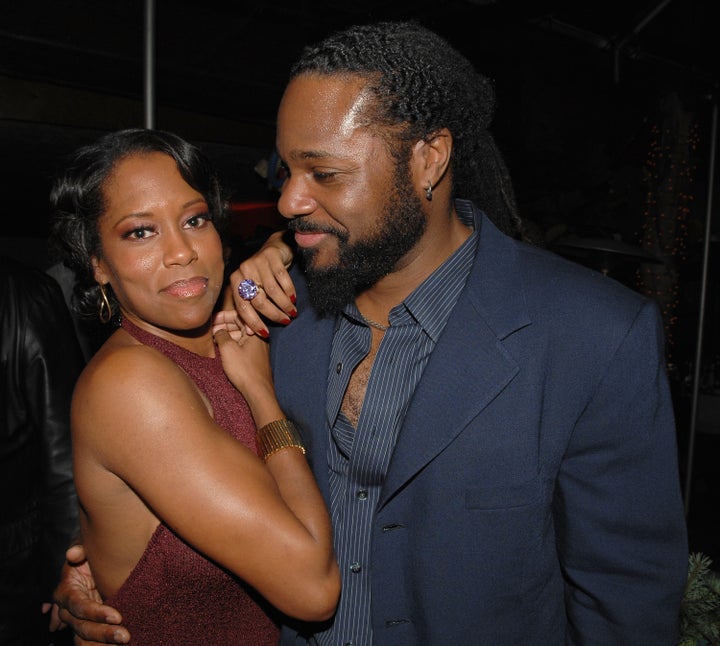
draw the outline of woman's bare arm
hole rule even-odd
[[[331,529],[324,503],[303,455],[294,449],[281,452],[266,464],[215,424],[195,386],[179,368],[147,348],[136,346],[117,351],[95,371],[87,385],[83,379],[78,390],[83,409],[79,438],[102,467],[120,478],[147,503],[156,515],[194,547],[247,581],[284,613],[308,620],[323,620],[333,613],[339,591],[339,575],[333,555]],[[227,343],[252,376],[247,397],[259,426],[283,415],[274,397],[270,374],[256,368],[267,363],[265,343],[257,338],[247,339],[242,348],[227,338]]]

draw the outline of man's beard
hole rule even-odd
[[[301,258],[304,262],[311,304],[320,316],[338,313],[359,294],[393,271],[398,261],[412,249],[425,232],[427,221],[419,198],[413,191],[407,174],[398,172],[395,178],[396,188],[389,197],[374,231],[369,236],[349,245],[347,233],[332,231],[338,240],[338,261],[329,267],[317,268],[312,265],[316,253],[315,249],[300,249]],[[302,217],[290,224],[293,229],[304,230]]]

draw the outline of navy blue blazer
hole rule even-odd
[[[421,378],[401,429],[375,516],[372,543],[372,617],[375,643],[392,645],[441,644],[543,645],[564,644],[631,644],[676,645],[679,607],[687,572],[687,542],[678,475],[674,421],[664,364],[662,326],[656,304],[601,274],[505,236],[471,203],[458,200],[457,209],[472,209],[480,235],[478,254],[471,275]],[[324,411],[334,318],[319,319],[310,308],[297,274],[299,317],[285,329],[273,331],[271,345],[276,388],[284,412],[300,425],[320,488],[328,498],[328,477],[326,456],[329,428]],[[282,642],[292,644],[294,633],[286,629]]]

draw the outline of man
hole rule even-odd
[[[0,494],[2,498],[2,519],[0,523],[0,643],[6,646],[49,643],[48,618],[41,613],[42,604],[49,604],[67,545],[77,531],[77,500],[73,482],[70,425],[70,401],[75,382],[85,364],[60,288],[54,280],[41,271],[2,256],[0,263]]]
[[[511,189],[488,129],[494,102],[491,85],[440,37],[414,24],[386,23],[349,29],[306,51],[294,67],[278,113],[277,148],[288,173],[279,202],[304,262],[308,287],[296,272],[298,318],[271,337],[276,387],[284,411],[303,428],[310,459],[331,511],[344,588],[336,617],[326,625],[294,625],[284,630],[283,643],[352,644],[675,644],[686,569],[687,547],[678,479],[673,418],[663,362],[661,324],[654,304],[605,277],[513,239],[518,230]],[[243,297],[276,321],[295,314],[282,264],[277,260],[242,264],[232,283],[251,280],[265,288],[238,296],[238,309],[258,332],[266,332]],[[96,620],[111,611],[84,603],[67,578],[58,595],[63,604]],[[84,634],[111,639],[111,626],[90,626]]]

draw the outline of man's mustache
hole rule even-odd
[[[317,225],[301,219],[296,219],[288,222],[288,229],[294,232],[307,233],[322,233],[331,234],[341,238],[345,238],[345,234],[331,227]]]

